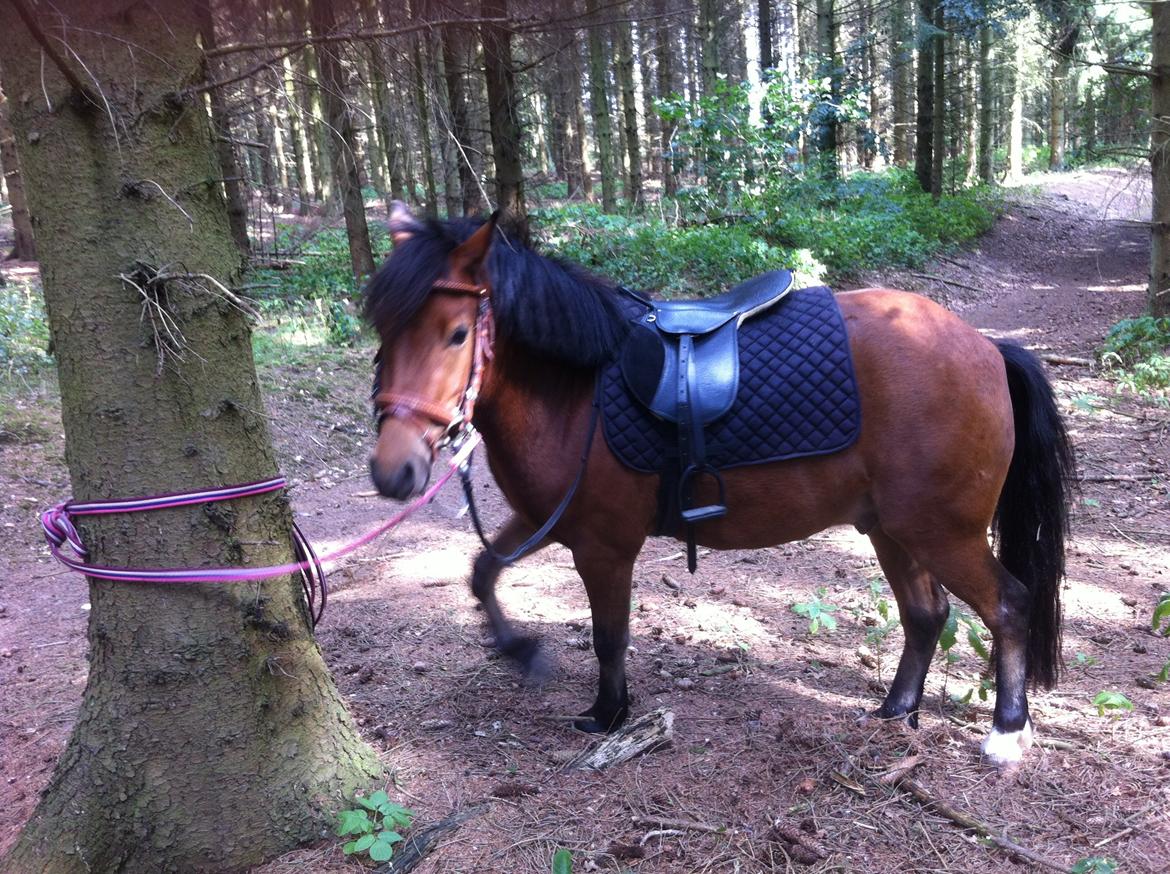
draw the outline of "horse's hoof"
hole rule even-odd
[[[982,744],[982,753],[985,760],[998,767],[1003,768],[1017,764],[1022,760],[1024,752],[1033,745],[1033,732],[1030,719],[1024,726],[1022,730],[1005,732],[993,727],[991,732]]]
[[[905,711],[898,711],[883,705],[876,710],[865,713],[858,721],[862,724],[868,723],[871,719],[886,722],[892,722],[897,721],[913,729],[919,729],[919,710]]]
[[[517,637],[504,646],[500,647],[500,651],[506,656],[516,662],[523,672],[527,683],[539,686],[551,676],[552,670],[552,661],[545,655],[538,639],[534,637]]]
[[[573,723],[575,729],[592,734],[613,732],[625,721],[628,715],[628,706],[624,706],[609,716],[597,714],[596,707],[592,707],[580,715]]]

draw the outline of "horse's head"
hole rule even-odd
[[[421,304],[399,324],[375,324],[381,339],[372,398],[378,425],[377,441],[370,459],[371,478],[382,495],[400,500],[419,495],[426,486],[439,445],[469,421],[490,352],[491,328],[486,262],[495,226],[494,216],[448,254],[445,264],[405,264],[404,276],[418,276],[421,270],[438,277],[425,289]],[[395,259],[417,257],[408,246],[422,228],[404,205],[396,203],[391,213],[390,228],[395,250],[386,266],[393,269]]]

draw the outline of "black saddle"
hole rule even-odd
[[[688,567],[694,573],[696,562],[694,524],[726,514],[723,481],[717,469],[708,463],[703,428],[729,412],[739,390],[739,326],[747,319],[774,306],[792,289],[793,277],[789,271],[774,271],[744,282],[720,296],[699,300],[646,302],[648,309],[635,320],[621,357],[621,372],[632,394],[656,416],[678,427],[678,480],[674,495],[659,503],[675,507],[687,527]],[[715,478],[720,496],[717,503],[699,507],[692,506],[693,482],[702,475]],[[664,473],[663,490],[668,485]]]

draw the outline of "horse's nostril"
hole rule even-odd
[[[370,472],[372,481],[383,496],[399,500],[409,498],[421,491],[429,479],[429,466],[416,457],[410,459],[393,471],[386,472],[378,465],[375,459],[370,459]]]

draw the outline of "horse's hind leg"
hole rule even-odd
[[[498,650],[519,664],[530,681],[543,682],[551,673],[551,663],[543,653],[538,638],[517,634],[498,604],[495,587],[504,566],[496,556],[508,554],[534,533],[535,529],[515,514],[501,528],[492,543],[492,550],[482,550],[474,562],[470,588],[485,612]],[[538,551],[550,542],[546,539],[532,551]]]
[[[972,607],[990,631],[994,642],[996,677],[996,693],[992,731],[983,744],[984,755],[995,764],[1004,765],[1019,761],[1032,739],[1026,691],[1027,679],[1027,652],[1031,598],[1029,590],[1000,564],[993,554],[984,535],[980,534],[957,542],[933,544],[926,550],[916,549],[913,553],[921,563],[932,571],[941,584]]]
[[[881,566],[895,596],[904,633],[904,647],[894,679],[876,715],[881,718],[904,718],[913,727],[918,727],[918,712],[931,659],[947,617],[949,608],[945,592],[933,577],[881,528],[875,528],[869,535]]]
[[[585,585],[591,608],[593,645],[599,664],[598,694],[594,704],[575,721],[575,727],[586,732],[609,732],[621,725],[629,713],[629,700],[626,678],[625,661],[629,640],[629,618],[633,557],[626,558],[596,546],[573,548],[575,565]]]

